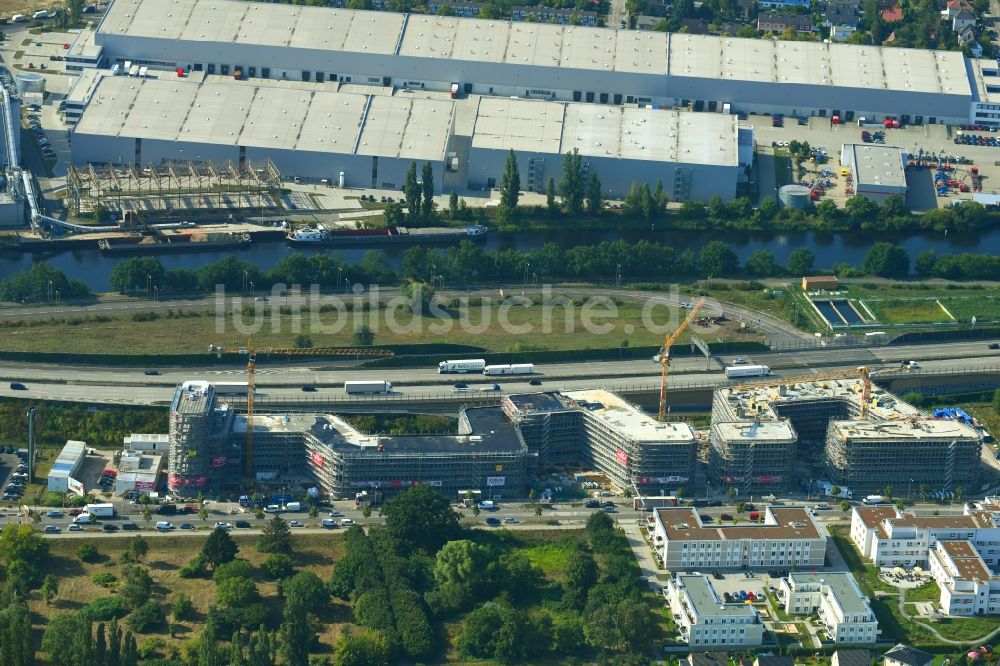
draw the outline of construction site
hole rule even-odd
[[[219,164],[201,161],[165,162],[158,164],[88,164],[81,166],[68,165],[67,191],[71,217],[93,218],[96,211],[109,213],[117,219],[124,219],[130,213],[144,217],[169,217],[196,211],[200,214],[216,212],[225,214],[255,212],[262,216],[268,211],[283,210],[281,173],[269,159],[259,163],[244,161],[238,164],[230,161]]]
[[[714,392],[710,438],[711,473],[714,481],[746,493],[781,490],[822,476],[843,489],[845,497],[882,491],[888,484],[898,488],[920,484],[936,490],[976,487],[983,435],[978,429],[959,420],[932,417],[877,386],[868,367],[854,370],[742,384]]]

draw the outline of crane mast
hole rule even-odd
[[[703,297],[693,305],[686,318],[674,332],[665,337],[664,346],[660,353],[659,360],[661,367],[661,379],[659,397],[658,421],[662,422],[666,420],[667,408],[667,388],[669,369],[669,352],[670,348],[694,319],[697,313],[705,303],[705,299]]]

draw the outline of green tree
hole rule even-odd
[[[425,223],[430,223],[433,218],[434,177],[433,167],[429,161],[424,163],[422,170],[422,180],[421,185],[422,189],[421,212],[421,217]]]
[[[126,621],[127,625],[132,631],[139,632],[146,632],[149,627],[159,625],[165,622],[165,617],[162,605],[157,601],[152,599],[148,599],[130,614]]]
[[[55,597],[58,592],[58,578],[51,574],[45,576],[41,589],[43,599],[46,605],[50,604],[51,600]]]
[[[755,252],[746,260],[745,268],[746,272],[753,276],[760,277],[771,277],[779,274],[780,268],[776,265],[773,251],[761,249]]]
[[[823,199],[816,204],[815,209],[817,216],[827,224],[831,224],[837,220],[840,215],[840,212],[835,202],[829,199]]]
[[[458,514],[451,508],[448,498],[429,485],[420,484],[411,488],[387,501],[382,510],[387,531],[404,548],[416,548],[435,553],[439,547],[456,536],[459,532]]]
[[[873,245],[866,254],[863,263],[863,269],[866,274],[889,278],[905,278],[909,271],[909,257],[905,249],[898,245],[885,241],[881,241]]]
[[[315,635],[306,612],[303,608],[292,605],[287,605],[284,614],[284,620],[279,629],[280,643],[279,651],[286,666],[309,666],[309,649],[315,639]]]
[[[160,287],[164,281],[165,269],[158,258],[149,256],[143,256],[129,258],[119,262],[115,265],[109,278],[109,286],[113,289],[122,293],[151,290],[153,286]]]
[[[189,596],[182,592],[175,592],[171,598],[171,615],[176,622],[184,621],[192,617],[194,610],[193,602]]]
[[[852,508],[851,502],[847,500],[843,500],[840,504],[840,507],[843,513],[849,513]]]
[[[262,564],[261,567],[266,574],[273,579],[280,580],[290,577],[294,572],[294,563],[292,559],[289,555],[282,553],[275,553],[269,555]]]
[[[841,487],[837,486],[833,486],[830,491],[830,494],[834,497],[838,497],[842,492],[842,491]]]
[[[309,509],[308,514],[310,518],[314,523],[317,518],[319,514],[318,508],[314,505],[311,505]]]
[[[878,204],[862,195],[854,195],[845,201],[845,212],[855,227],[865,224],[870,224],[878,219],[878,215],[879,211]]]
[[[550,177],[547,182],[546,187],[546,210],[550,217],[555,217],[559,215],[560,211],[560,207],[556,197],[556,189],[554,179]]]
[[[263,527],[260,539],[256,543],[256,548],[259,552],[266,553],[283,553],[288,554],[292,553],[291,533],[286,521],[276,514]]]
[[[391,228],[402,226],[405,222],[405,217],[402,204],[396,201],[392,201],[387,203],[383,211],[383,219],[386,227]]]
[[[227,530],[220,528],[215,528],[210,535],[203,546],[200,556],[206,564],[213,569],[222,564],[232,561],[238,551],[238,547],[229,534]]]
[[[325,585],[317,575],[310,571],[304,571],[296,574],[284,582],[281,589],[286,601],[286,606],[295,606],[303,608],[306,612],[314,612],[329,601],[329,592]]]
[[[75,551],[76,556],[83,562],[91,563],[97,561],[99,554],[97,548],[91,544],[81,544]]]
[[[412,224],[419,222],[421,213],[421,194],[422,190],[417,178],[417,167],[415,162],[411,162],[410,166],[407,171],[405,177],[403,190],[407,208],[407,220]]]
[[[250,562],[246,560],[232,560],[232,561],[219,565],[215,568],[212,578],[217,585],[231,578],[241,577],[248,578],[252,578],[254,573],[254,568]]]
[[[495,555],[486,547],[469,540],[448,541],[437,553],[433,573],[437,588],[437,598],[443,608],[454,610],[461,609],[480,596],[488,585],[492,582],[491,578],[495,573]]]
[[[127,551],[131,559],[135,561],[143,561],[148,553],[149,549],[149,542],[141,535],[137,535],[132,539],[130,541]]]
[[[85,0],[67,0],[66,5],[69,13],[69,17],[74,24],[75,24],[81,21],[85,2]]]
[[[809,248],[796,248],[790,255],[785,269],[793,276],[808,276],[813,272],[814,268],[815,255]]]
[[[559,194],[562,199],[565,212],[574,216],[581,215],[585,193],[585,185],[582,161],[579,151],[575,149],[571,152],[566,153],[563,160],[563,176],[559,186]]]
[[[362,633],[343,636],[337,645],[334,656],[334,666],[387,666],[389,658],[388,644],[383,633],[368,630]]]
[[[41,645],[42,650],[46,653],[49,661],[57,666],[78,666],[89,663],[91,656],[89,648],[91,623],[78,614],[58,614],[49,620],[44,632]],[[86,643],[81,639],[86,632]]]
[[[601,213],[603,208],[603,202],[602,185],[600,180],[596,173],[592,171],[589,176],[587,183],[586,196],[586,202],[587,212],[592,215],[597,215]]]
[[[208,509],[204,506],[200,506],[198,509],[197,514],[202,521],[207,521],[210,515]]]
[[[513,224],[517,222],[519,215],[518,206],[521,184],[517,159],[513,149],[508,152],[500,185],[500,203],[498,211],[501,224]]]
[[[122,567],[121,575],[117,589],[118,596],[123,600],[129,609],[136,609],[149,598],[152,592],[153,582],[148,570],[144,567],[133,565],[127,565]]]
[[[578,549],[570,555],[563,570],[563,587],[568,598],[577,606],[581,605],[590,589],[595,585],[598,579],[598,568],[594,557],[589,553]]]
[[[449,217],[454,220],[459,218],[460,207],[459,206],[459,197],[456,191],[452,190],[449,196]]]
[[[734,274],[738,268],[738,260],[735,253],[725,242],[717,240],[710,240],[702,249],[699,255],[699,266],[703,274],[709,276],[721,276]]]
[[[353,340],[353,344],[357,346],[371,346],[374,342],[375,337],[374,333],[367,324],[360,324],[354,329]]]
[[[883,494],[891,501],[893,497],[893,493],[894,489],[892,485],[886,485],[883,490]]]
[[[260,599],[259,593],[255,584],[251,579],[243,577],[234,577],[225,580],[216,587],[216,602],[222,606],[233,608],[244,608]]]
[[[922,277],[928,277],[933,275],[936,261],[937,261],[937,255],[935,249],[928,249],[917,254],[914,261],[914,269],[917,274]]]

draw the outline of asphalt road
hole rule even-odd
[[[396,393],[403,396],[446,396],[458,399],[499,383],[504,393],[546,390],[575,390],[598,387],[622,389],[655,385],[659,380],[659,366],[650,359],[623,361],[590,361],[539,365],[533,378],[541,381],[540,386],[529,385],[527,377],[485,377],[481,375],[440,375],[435,368],[362,369],[333,366],[327,363],[257,368],[257,397],[328,399],[344,399],[343,382],[348,379],[390,380]],[[160,375],[147,376],[142,369],[0,363],[0,396],[100,403],[142,404],[167,404],[177,385],[186,380],[245,381],[245,370],[241,367],[222,369],[164,369]],[[917,360],[921,371],[965,370],[1000,366],[1000,350],[989,350],[986,342],[964,342],[960,343],[866,348],[829,348],[798,352],[744,354],[748,362],[769,365],[776,376],[791,376],[866,365],[873,367],[897,367],[901,360]],[[672,362],[669,386],[677,388],[703,386],[725,381],[721,363],[731,363],[732,357],[713,359],[710,365],[705,358],[684,358]],[[11,390],[10,381],[21,381],[28,390]],[[452,384],[466,383],[470,391],[453,391]],[[304,384],[314,385],[318,391],[308,393],[301,391]]]

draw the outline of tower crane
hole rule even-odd
[[[901,367],[897,368],[873,369],[866,366],[861,366],[852,369],[831,371],[820,373],[808,374],[762,381],[741,383],[732,387],[732,390],[737,391],[763,387],[769,387],[788,386],[803,383],[811,383],[844,379],[860,379],[862,383],[862,390],[860,398],[860,411],[859,418],[863,420],[868,418],[869,414],[873,374],[893,374],[906,371],[910,368]]]
[[[256,355],[253,337],[250,336],[246,347],[234,348],[226,348],[213,344],[209,344],[209,352],[221,358],[223,354],[238,354],[247,356],[247,432],[246,449],[244,457],[244,475],[249,478],[253,472],[253,453],[255,377]],[[268,355],[272,354],[291,357],[304,356],[379,357],[389,357],[394,356],[393,350],[373,348],[278,348],[270,347],[265,350]]]
[[[697,313],[705,303],[705,299],[701,297],[691,308],[686,318],[674,332],[666,336],[663,347],[659,355],[659,360],[661,367],[661,382],[660,386],[658,419],[661,423],[666,420],[667,406],[666,402],[669,367],[669,354],[670,348],[694,319]]]

